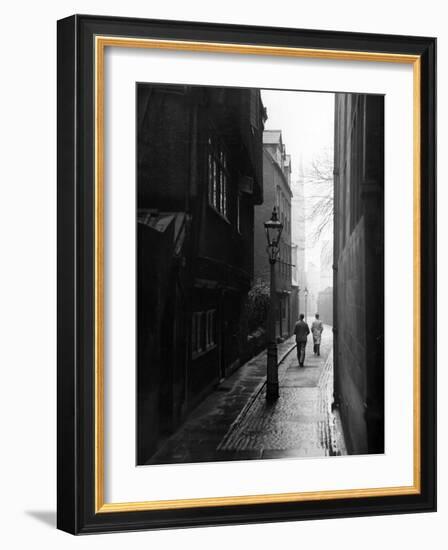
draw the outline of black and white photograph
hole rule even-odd
[[[384,95],[374,94],[204,86],[137,82],[136,87],[137,176],[136,213],[137,465],[326,457],[384,454]]]
[[[47,550],[122,550],[124,545],[136,550],[272,550],[281,545],[330,550],[439,550],[448,524],[448,477],[442,461],[448,454],[448,407],[443,406],[448,377],[443,347],[444,315],[448,302],[448,215],[448,164],[443,161],[448,145],[448,30],[443,2],[377,0],[369,6],[354,0],[303,2],[293,0],[205,2],[201,0],[35,2],[24,0],[3,6],[1,113],[2,152],[1,251],[2,374],[1,411],[1,539],[6,550],[37,548]]]

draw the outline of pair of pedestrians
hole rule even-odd
[[[304,319],[304,315],[300,313],[300,317],[295,326],[294,333],[296,336],[297,350],[297,354],[300,367],[304,367],[305,354],[305,350],[307,342],[307,337],[310,332],[310,328]],[[323,330],[323,323],[320,321],[318,312],[315,315],[315,319],[312,324],[311,331],[313,336],[314,350],[314,355],[320,356],[320,349],[321,337]]]

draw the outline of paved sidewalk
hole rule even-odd
[[[346,450],[339,418],[333,414],[331,408],[333,389],[333,354],[332,350],[333,340],[331,327],[325,326],[322,341],[320,358],[312,354],[312,340],[308,342],[304,368],[299,368],[296,353],[288,355],[279,373],[280,380],[279,399],[274,403],[266,403],[264,388],[252,403],[236,420],[220,444],[219,450],[231,452],[256,452],[259,459],[268,458],[332,456],[346,454]]]
[[[249,450],[219,450],[218,446],[240,414],[245,411],[262,391],[266,380],[266,349],[241,367],[231,376],[221,384],[191,413],[184,424],[163,444],[161,448],[150,460],[148,464],[207,462],[234,459],[247,459],[260,457],[258,452]],[[278,345],[279,373],[281,373],[284,359],[295,354],[295,339],[292,337]]]

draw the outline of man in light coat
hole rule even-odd
[[[315,315],[315,319],[312,324],[311,331],[313,336],[314,350],[314,355],[320,356],[320,351],[321,337],[323,330],[323,322],[319,319],[319,315],[317,312]]]
[[[294,333],[296,337],[297,349],[297,354],[299,363],[299,367],[304,367],[305,353],[305,349],[307,341],[307,336],[310,332],[309,326],[304,320],[304,315],[300,313],[300,318],[297,322],[295,326]]]

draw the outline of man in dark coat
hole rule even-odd
[[[294,333],[296,337],[297,349],[297,354],[300,368],[304,366],[305,354],[305,349],[307,341],[307,337],[310,332],[309,326],[304,320],[304,315],[300,313],[300,318],[297,322],[295,326]]]

